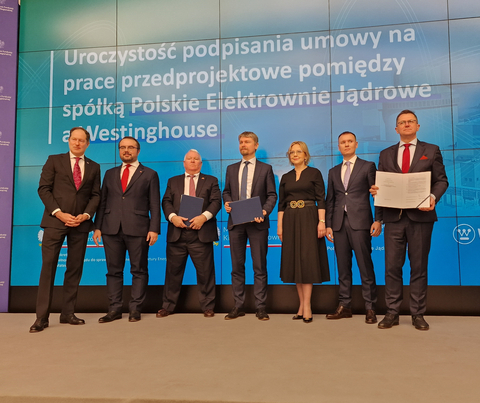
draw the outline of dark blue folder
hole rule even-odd
[[[188,226],[190,226],[189,220],[203,213],[202,211],[204,199],[202,198],[192,196],[183,194],[181,198],[179,213],[178,215],[182,217],[187,217],[188,221],[184,223]]]
[[[230,201],[229,205],[232,209],[230,214],[232,218],[233,225],[236,225],[254,221],[256,217],[263,217],[263,212],[261,203],[260,198],[258,196],[243,200],[231,202]]]

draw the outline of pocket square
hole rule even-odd
[[[428,157],[424,155],[419,159],[422,160],[428,160]]]

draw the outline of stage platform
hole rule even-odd
[[[98,319],[102,314],[77,314],[88,322],[83,326],[60,324],[58,314],[51,314],[49,329],[32,335],[28,331],[35,318],[35,314],[9,313],[0,315],[0,402],[27,403],[127,403],[208,402],[303,403],[448,402],[477,403],[480,395],[480,317],[442,316],[425,316],[431,328],[425,332],[414,330],[409,316],[401,316],[400,325],[388,330],[365,324],[363,314],[337,321],[327,321],[324,315],[315,315],[311,324],[291,320],[291,315],[273,314],[270,321],[261,322],[252,314],[230,321],[223,320],[224,314],[217,313],[214,318],[205,318],[200,314],[178,314],[159,319],[153,314],[143,314],[141,322],[129,323],[126,317],[113,323],[99,324]]]

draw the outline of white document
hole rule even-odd
[[[379,188],[374,199],[374,205],[384,207],[406,209],[424,207],[430,207],[431,181],[431,171],[412,173],[397,173],[378,171],[376,173],[376,185]]]

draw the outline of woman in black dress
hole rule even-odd
[[[309,323],[313,320],[311,306],[311,296],[314,283],[321,283],[330,280],[329,270],[325,238],[326,233],[325,220],[325,189],[322,174],[318,169],[308,166],[310,156],[307,145],[301,141],[296,141],[291,144],[287,155],[294,169],[282,176],[279,189],[278,224],[277,234],[282,242],[281,263],[280,275],[283,282],[296,284],[300,302],[299,309],[293,319],[303,319],[304,322]]]

